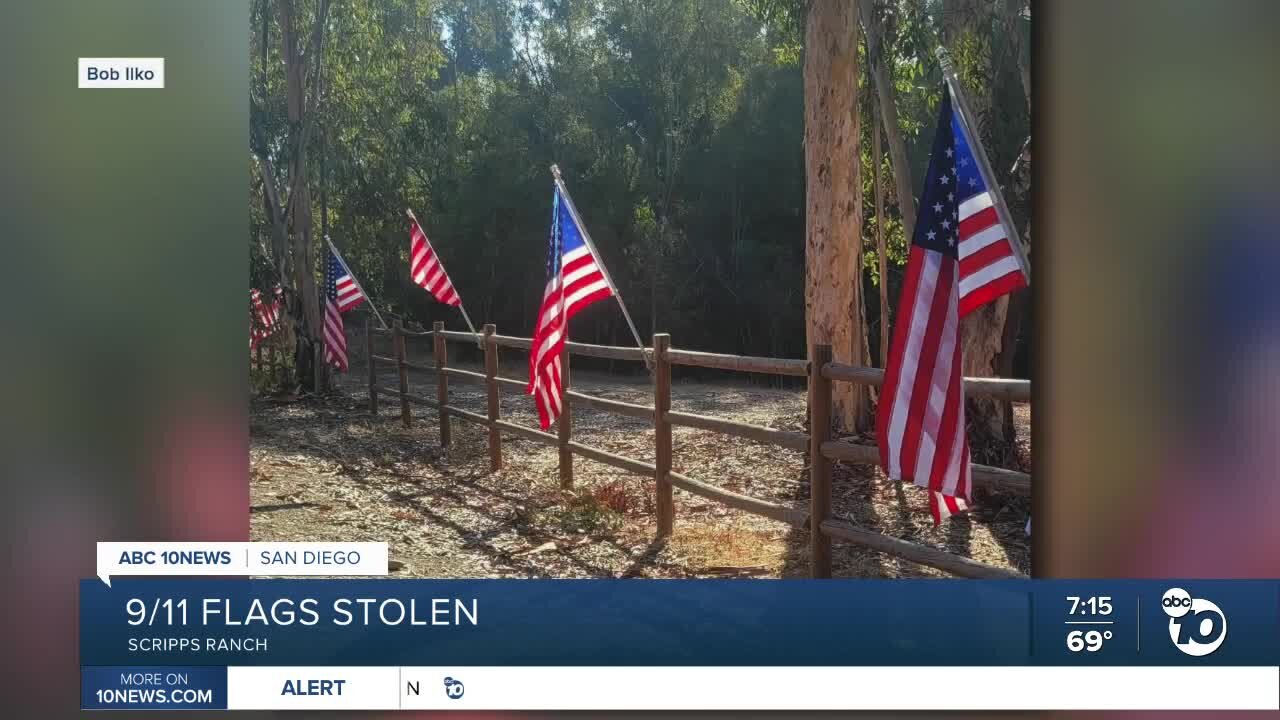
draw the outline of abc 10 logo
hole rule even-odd
[[[1225,615],[1215,603],[1202,598],[1194,598],[1183,588],[1171,588],[1164,593],[1160,605],[1169,619],[1169,632],[1174,645],[1183,653],[1197,657],[1206,656],[1216,651],[1224,642],[1227,634],[1227,623]]]

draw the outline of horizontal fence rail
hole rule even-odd
[[[689,492],[734,508],[780,521],[796,527],[804,527],[808,520],[808,513],[802,509],[798,509],[769,501],[740,494],[690,478],[680,473],[670,472],[670,479],[673,485]]]
[[[668,353],[671,364],[734,371],[781,375],[786,376],[806,376],[808,372],[808,360],[767,358],[763,357],[741,356],[672,349]]]
[[[571,402],[599,410],[652,421],[655,411],[653,407],[593,396],[574,391],[565,391]]]
[[[445,405],[444,408],[451,416],[456,416],[474,423],[487,427],[489,424],[489,420],[486,416],[463,409],[453,405]]]
[[[440,405],[437,402],[421,396],[411,394],[407,394],[402,397],[411,403],[425,406],[436,409],[440,409]]]
[[[571,441],[568,444],[570,449],[575,453],[601,463],[606,464],[641,475],[652,475],[656,470],[656,465],[618,455],[601,449]]]
[[[663,415],[670,424],[690,428],[698,428],[715,432],[789,448],[803,452],[809,449],[809,434],[795,432],[795,430],[778,430],[721,418],[714,418],[708,415],[695,415],[691,413],[679,413],[673,410]]]
[[[529,338],[524,338],[509,336],[495,335],[494,340],[498,346],[527,350],[532,347],[532,340]]]
[[[719,354],[670,348],[669,336],[657,334],[651,348],[609,346],[566,342],[562,360],[566,402],[555,434],[499,418],[498,394],[503,386],[525,395],[526,381],[498,375],[498,348],[530,349],[530,338],[498,335],[493,325],[486,325],[480,340],[484,353],[484,373],[448,367],[446,342],[476,344],[476,334],[446,330],[438,321],[431,331],[407,331],[399,320],[387,331],[366,324],[371,412],[376,415],[378,395],[400,399],[405,426],[411,424],[410,403],[438,410],[442,446],[449,446],[451,417],[487,427],[492,470],[502,467],[501,436],[505,434],[559,448],[562,487],[573,487],[572,455],[656,480],[658,537],[672,534],[674,511],[670,496],[672,487],[729,507],[810,531],[812,576],[831,576],[830,543],[835,539],[964,577],[977,578],[1023,577],[1020,573],[860,527],[831,513],[831,462],[879,465],[879,448],[833,437],[830,431],[831,381],[877,386],[883,384],[884,370],[832,362],[829,347],[815,346],[809,359],[786,359]],[[810,507],[795,507],[742,494],[672,471],[672,426],[696,428],[807,453],[810,467]],[[670,368],[674,365],[809,378],[810,433],[765,427],[723,418],[671,410]],[[569,389],[569,355],[653,363],[654,405],[642,404],[595,396]],[[583,406],[651,422],[655,427],[656,461],[651,463],[571,440],[570,406]],[[971,473],[976,488],[1025,497],[1031,493],[1031,475],[1017,471],[974,464]],[[1030,381],[995,378],[964,378],[966,395],[1029,403],[1031,394]],[[482,414],[449,403],[448,382],[450,378],[486,387],[487,412]],[[436,400],[409,393],[407,370],[430,371],[436,373]],[[431,336],[434,344],[433,366],[407,361],[405,339]],[[397,366],[401,388],[378,383],[374,362]],[[374,335],[391,336],[396,350],[396,358],[374,353]]]
[[[565,342],[566,348],[570,354],[607,359],[639,361],[643,362],[647,354],[651,355],[651,350],[643,351],[639,348],[597,345],[571,342]]]
[[[403,399],[410,403],[429,407],[434,409],[438,408],[438,404],[434,401],[424,397],[410,393],[402,395],[397,389],[388,386],[380,385],[377,388],[378,393],[388,395],[392,397]]]
[[[961,577],[980,579],[1008,579],[1025,577],[1017,572],[983,563],[961,556],[910,542],[858,527],[846,521],[830,519],[821,522],[820,531],[826,535],[836,537],[854,544],[870,548],[914,562],[950,572]]]
[[[989,396],[1016,402],[1031,402],[1031,383],[1027,380],[996,378],[981,378],[965,377],[964,382],[965,396]],[[829,379],[873,386],[883,385],[884,370],[880,369],[855,366],[832,362],[824,365],[822,372],[823,376]]]
[[[503,385],[517,389],[522,394],[526,393],[527,383],[526,381],[502,377],[495,377],[494,379],[498,384]]]
[[[455,341],[472,344],[483,341],[481,336],[474,335],[468,332],[439,330],[433,330],[432,334],[450,341]]]
[[[409,337],[429,337],[433,335],[431,330],[417,331],[405,328],[401,328],[400,334]],[[369,332],[375,335],[379,335],[391,337],[395,336],[397,332],[394,326],[393,327],[384,329],[375,327],[369,329]]]
[[[810,441],[808,434],[792,431],[780,430],[714,417],[674,411],[670,411],[663,414],[667,421],[674,425],[690,427],[713,431],[801,451],[807,450]]]
[[[487,382],[486,374],[454,368],[444,368],[443,372],[450,377],[454,377],[467,382],[483,385]]]
[[[989,490],[1025,496],[1029,497],[1031,492],[1031,479],[1029,475],[1021,472],[977,464],[971,464],[971,475],[975,486]],[[822,454],[829,459],[856,464],[880,464],[879,447],[837,440],[822,442],[820,447]]]
[[[554,446],[558,444],[558,439],[555,435],[507,421],[498,420],[494,423],[501,429],[530,440]]]
[[[610,346],[571,342],[564,343],[570,354],[608,359],[644,361],[646,352],[637,347],[630,347]],[[495,335],[495,341],[500,346],[528,350],[532,345],[532,339],[509,336],[501,336]],[[476,339],[471,333],[455,331],[444,331],[440,333],[446,340],[453,341],[474,343]]]

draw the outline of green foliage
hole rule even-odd
[[[408,280],[408,208],[414,209],[476,322],[495,322],[503,333],[528,336],[542,292],[552,184],[548,167],[556,162],[639,327],[671,332],[678,344],[704,349],[778,356],[804,355],[803,0],[344,0],[329,9],[320,79],[324,89],[308,151],[317,227],[324,185],[329,232],[379,306],[425,324],[440,319],[458,327],[457,311],[439,305]],[[913,173],[923,178],[939,97],[940,75],[933,51],[942,38],[941,5],[933,0],[891,2],[892,29],[886,48]],[[1027,133],[1027,116],[996,25],[976,24],[988,37],[954,49],[968,86],[1011,117],[987,125],[993,164],[1007,168]],[[251,141],[272,158],[280,188],[287,168],[285,85],[277,20],[272,9],[264,63],[259,12],[251,25]],[[870,108],[864,91],[862,136],[865,268],[872,288],[878,279],[871,175]],[[615,306],[600,303],[573,324],[574,340],[629,345],[631,336]],[[274,285],[262,246],[269,242],[256,170],[250,171],[251,271],[254,285]],[[882,166],[892,289],[907,249],[886,146]],[[298,1],[304,27],[314,15],[316,0]]]
[[[594,489],[577,492],[568,498],[565,503],[551,506],[536,512],[533,517],[538,526],[551,529],[560,534],[584,534],[594,536],[605,536],[617,531],[622,525],[625,512],[632,506],[629,497],[621,483],[609,483]]]

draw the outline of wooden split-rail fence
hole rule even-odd
[[[656,480],[657,537],[670,537],[674,528],[674,487],[729,506],[811,531],[811,577],[831,578],[833,540],[848,542],[967,578],[1010,578],[1025,577],[1014,571],[872,531],[832,515],[832,463],[878,464],[878,448],[835,438],[831,434],[832,382],[844,382],[877,386],[883,382],[883,370],[834,362],[828,344],[812,347],[811,360],[737,356],[672,348],[668,334],[654,334],[651,348],[607,346],[566,342],[562,358],[562,375],[567,399],[553,434],[501,419],[499,411],[500,387],[505,385],[523,395],[527,382],[498,375],[498,348],[530,349],[531,339],[497,334],[493,324],[483,326],[484,373],[448,367],[447,342],[476,343],[474,334],[447,330],[437,321],[431,331],[410,331],[397,319],[391,329],[383,330],[366,323],[370,414],[377,415],[380,394],[398,398],[403,425],[412,425],[411,404],[437,409],[441,446],[451,443],[451,419],[458,418],[487,428],[490,465],[495,472],[503,467],[502,437],[505,433],[559,448],[559,479],[563,488],[572,488],[574,454]],[[672,470],[672,426],[704,429],[808,453],[810,470],[810,506],[794,507],[729,491]],[[808,378],[809,433],[775,429],[721,418],[676,411],[671,408],[671,367],[675,365]],[[653,365],[654,405],[642,405],[588,395],[570,389],[569,355],[642,362],[649,356]],[[572,410],[575,405],[651,421],[655,430],[655,463],[644,462],[572,440]],[[1026,473],[974,464],[971,477],[976,487],[1029,497],[1032,479]],[[988,396],[1020,402],[1030,402],[1030,381],[992,378],[965,378],[965,396]],[[486,413],[481,415],[449,403],[449,379],[481,385],[486,388]],[[432,338],[435,360],[431,366],[407,360],[406,341],[414,338]],[[435,373],[435,400],[409,392],[409,370]],[[398,368],[398,388],[379,383],[377,367],[380,363]],[[375,354],[375,336],[391,336],[395,357]]]

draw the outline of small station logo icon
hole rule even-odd
[[[1160,605],[1169,619],[1169,633],[1174,645],[1183,653],[1197,657],[1206,656],[1216,651],[1224,643],[1227,633],[1227,621],[1224,613],[1214,602],[1201,598],[1194,598],[1183,588],[1171,588],[1164,593]]]
[[[464,684],[459,680],[449,677],[444,677],[444,684],[446,695],[451,699],[459,699],[463,697],[465,690]]]

